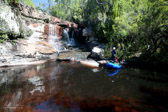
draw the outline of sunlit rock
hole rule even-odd
[[[103,57],[104,51],[104,50],[98,47],[95,47],[91,50],[93,51],[89,54],[87,58],[90,59],[96,60],[97,61],[104,60],[104,55]]]
[[[95,62],[97,61],[91,60],[84,60],[80,61],[81,64],[86,66],[93,67],[99,67],[99,63]]]
[[[55,59],[58,55],[58,53],[67,50],[65,46],[69,46],[68,44],[68,40],[67,38],[65,43],[63,39],[62,40],[63,27],[62,29],[61,24],[66,24],[66,26],[70,28],[73,25],[74,28],[77,28],[77,24],[68,21],[64,21],[58,18],[52,16],[28,6],[22,5],[24,4],[19,4],[15,11],[13,10],[10,5],[7,4],[2,1],[0,1],[0,30],[7,35],[11,35],[12,39],[19,38],[25,38],[23,39],[19,39],[16,41],[12,43],[10,42],[6,42],[0,45],[0,66],[9,66],[31,64],[36,64],[44,62],[46,62],[45,60]],[[66,32],[66,33],[68,37],[68,32]]]
[[[4,3],[2,1],[0,4],[0,30],[4,32],[5,33],[11,34],[12,35],[16,37],[21,35],[22,36],[26,36],[31,34],[31,32],[26,25],[24,20],[22,20],[22,18],[19,12],[18,12],[14,10],[12,10],[12,8]]]

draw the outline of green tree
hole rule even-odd
[[[55,5],[50,5],[48,9],[50,14],[54,16],[58,17],[62,19],[71,21],[74,20],[78,21],[82,21],[83,17],[82,14],[83,16],[83,9],[85,5],[86,1],[87,0],[55,0]],[[52,0],[49,0],[49,4],[51,1]]]
[[[35,7],[34,2],[33,4],[32,0],[20,0],[20,2],[26,5],[33,7]]]
[[[168,60],[166,52],[168,48],[168,39],[167,41],[168,33],[168,0],[55,0],[55,5],[51,6],[49,10],[50,14],[51,14],[65,20],[77,21],[82,22],[80,21],[90,22],[94,30],[95,34],[99,41],[105,43],[107,47],[106,51],[110,52],[109,48],[116,45],[118,52],[118,58],[128,58],[135,55],[135,54],[140,53],[144,54],[142,56],[144,60],[149,60],[148,57],[152,60],[158,61],[161,60]]]
[[[2,0],[6,2],[7,2],[11,5],[16,6],[20,3],[24,3],[22,4],[30,6],[32,7],[35,7],[34,2],[33,4],[32,0]]]

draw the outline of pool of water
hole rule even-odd
[[[168,112],[168,102],[167,104],[168,96],[168,75],[162,73],[132,68],[122,68],[121,70],[117,70],[109,68],[103,66],[99,68],[91,68],[83,66],[78,63],[56,62],[49,62],[41,65],[31,66],[21,66],[9,68],[0,68],[0,112],[65,112],[98,112],[96,111],[105,112],[143,112]]]

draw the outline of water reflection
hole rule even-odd
[[[0,112],[40,112],[57,112],[61,111],[66,112],[101,111],[107,112],[109,111],[120,112],[153,111],[151,112],[167,111],[168,104],[164,102],[168,99],[168,83],[165,81],[161,82],[156,80],[168,79],[167,75],[154,74],[151,72],[144,72],[143,70],[135,69],[125,69],[113,71],[109,76],[106,74],[108,70],[103,68],[95,69],[84,67],[77,63],[62,63],[51,62],[38,66],[19,67],[13,68],[8,68],[0,69]],[[150,80],[152,75],[156,76],[154,81]],[[115,74],[115,82],[111,84],[111,81],[114,77]]]
[[[117,69],[111,72],[106,73],[109,75],[107,76],[113,76],[117,74],[121,69]]]
[[[36,77],[30,78],[27,80],[32,83],[35,87],[32,91],[29,92],[32,94],[36,91],[43,92],[45,92],[45,87],[43,85],[43,81],[41,77],[37,76],[34,76]]]

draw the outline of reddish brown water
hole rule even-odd
[[[0,69],[0,112],[99,112],[97,111],[104,112],[168,112],[168,102],[167,104],[168,96],[168,77],[166,74],[138,69],[128,68],[123,68],[114,76],[109,74],[114,72],[115,70],[101,67],[98,69],[96,69],[85,67],[77,63],[63,63],[50,62],[45,64],[36,66],[19,67],[11,68],[6,68]]]

